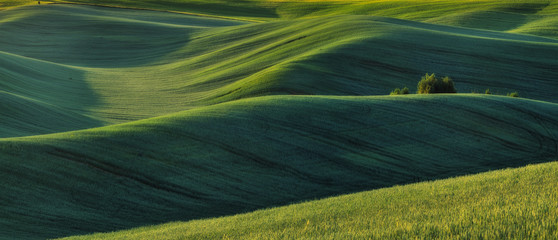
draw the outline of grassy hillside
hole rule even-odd
[[[438,178],[443,178],[556,159],[557,150],[558,108],[555,104],[505,97],[474,95],[418,96],[395,97],[275,97],[255,98],[196,109],[162,117],[95,129],[23,138],[5,138],[0,141],[0,170],[4,184],[0,185],[2,196],[2,238],[33,238],[58,237],[100,231],[107,231],[170,221],[194,219],[232,214],[304,200]]]
[[[417,1],[395,0],[369,1],[353,0],[349,1],[343,0],[324,1],[308,0],[304,1],[276,0],[257,0],[235,1],[212,0],[208,1],[190,0],[139,1],[119,0],[105,0],[101,1],[81,0],[57,1],[58,2],[67,2],[137,8],[143,8],[175,11],[216,16],[225,16],[234,18],[267,21],[275,19],[287,19],[348,14],[349,15],[369,15],[391,17],[416,21],[423,21],[455,26],[469,27],[483,29],[517,32],[558,38],[558,2],[554,0],[534,0],[524,1],[506,0],[502,1],[492,0],[473,1],[469,0],[437,0]]]
[[[0,41],[3,62],[0,85],[6,92],[59,107],[74,114],[86,114],[81,122],[93,119],[104,124],[119,123],[158,116],[196,107],[250,97],[283,94],[332,95],[385,95],[395,87],[409,86],[412,90],[425,71],[453,77],[460,92],[484,91],[487,87],[500,94],[519,90],[521,96],[548,101],[555,101],[557,70],[558,41],[539,37],[457,28],[386,18],[362,16],[336,16],[312,19],[250,24],[233,21],[157,12],[64,5],[40,5],[12,9],[1,12],[0,17],[4,22],[0,30],[4,37]],[[1,136],[17,136],[48,133],[59,130],[55,128],[44,131],[23,131],[19,134],[6,133]],[[69,124],[66,129],[79,129],[100,124]]]
[[[0,10],[27,5],[32,5],[37,4],[37,1],[29,0],[4,0],[0,2]],[[47,1],[43,1],[43,3],[51,3],[53,2]]]
[[[234,1],[212,0],[168,0],[156,1],[138,0],[134,1],[126,0],[53,0],[57,3],[77,3],[81,4],[172,11],[208,16],[256,21],[271,21],[277,19],[288,19],[340,15],[368,15],[390,17],[409,20],[429,22],[447,25],[502,31],[515,32],[557,38],[558,36],[558,2],[554,0],[534,0],[524,1],[506,0],[502,1],[492,0],[473,1],[469,0],[438,0],[416,1],[394,0],[370,1],[354,0],[346,1],[334,0],[324,1],[308,0],[304,1],[276,0],[254,0]],[[36,1],[18,0],[11,0],[0,3],[0,9],[8,7],[31,4],[36,4]]]
[[[217,14],[223,19],[164,12],[64,4],[24,6],[0,11],[0,193],[0,239],[43,239],[227,215],[323,197],[555,160],[558,150],[557,71],[558,39],[509,32],[524,32],[551,37],[554,26],[555,5],[478,1],[466,5],[452,4],[454,11],[440,16],[451,7],[448,1],[428,1],[410,4],[397,1],[343,2],[283,1],[110,1],[116,5]],[[514,91],[534,100],[482,95],[385,96],[395,87],[413,87],[426,71],[453,77],[460,92],[491,90],[501,94]],[[485,21],[479,9],[487,10],[490,17],[512,20],[520,15],[529,20],[520,25]],[[491,31],[449,26],[443,24],[499,30]],[[258,23],[231,19],[266,20]]]
[[[83,71],[72,67],[23,57],[16,55],[0,52],[0,97],[2,104],[0,108],[0,117],[2,124],[0,128],[0,137],[13,136],[22,136],[57,132],[96,127],[105,125],[104,121],[88,116],[88,107],[95,104],[94,94],[83,82]]]
[[[147,11],[140,11],[72,6],[45,6],[41,5],[10,9],[0,12],[0,34],[4,37],[0,38],[0,89],[5,96],[13,99],[2,105],[2,117],[7,123],[0,127],[0,137],[20,136],[49,133],[94,127],[125,121],[151,117],[183,110],[187,104],[179,103],[180,97],[185,98],[185,93],[172,94],[167,91],[168,86],[160,82],[173,73],[167,73],[151,78],[154,72],[160,72],[160,69],[139,67],[159,61],[166,55],[186,44],[189,34],[204,28],[237,25],[239,22]],[[131,67],[136,67],[138,74],[125,75],[136,71]],[[30,113],[24,114],[19,111],[23,108]],[[102,73],[112,73],[108,77]]]
[[[268,239],[422,239],[558,239],[557,223],[558,209],[556,186],[558,182],[558,163],[549,163],[499,171],[445,180],[407,185],[342,196],[222,218],[171,223],[118,232],[66,238],[63,239]]]
[[[149,64],[185,45],[191,34],[204,28],[236,25],[240,22],[151,11],[126,10],[113,8],[89,7],[66,5],[36,5],[11,9],[0,12],[2,24],[0,30],[3,36],[1,40],[1,50],[11,53],[57,63],[84,67],[121,68]]]

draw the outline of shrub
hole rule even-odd
[[[390,94],[391,95],[400,95],[409,94],[410,92],[408,88],[406,87],[402,88],[404,89],[397,88],[393,90]]]
[[[485,92],[485,94],[491,94],[493,93],[489,90],[491,89],[486,89]]]
[[[455,88],[454,83],[452,79],[448,77],[440,78],[436,77],[434,73],[430,75],[428,73],[422,77],[420,82],[418,84],[417,89],[417,93],[421,94],[442,93],[456,93],[457,91]]]
[[[405,87],[401,90],[401,94],[409,94],[410,92],[408,88],[406,87]]]
[[[518,92],[511,92],[513,93],[508,93],[507,96],[512,97],[519,97],[519,96]]]

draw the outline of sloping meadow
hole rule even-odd
[[[219,2],[211,14],[222,14],[237,20],[151,11],[59,4],[12,8],[0,12],[0,120],[0,239],[40,239],[109,231],[160,223],[222,216],[336,195],[556,160],[558,148],[558,107],[556,103],[558,41],[552,38],[506,33],[516,31],[503,23],[493,32],[384,17],[340,14],[373,14],[469,27],[484,19],[476,14],[455,13],[456,25],[446,18],[433,17],[449,7],[448,2],[428,1],[426,5],[405,7],[398,1],[377,1],[385,12],[364,3],[324,5],[318,2],[265,2],[245,1],[232,6]],[[537,100],[473,94],[386,96],[395,87],[409,86],[412,90],[425,71],[453,77],[460,93],[490,90],[498,95],[517,90],[521,96]],[[538,29],[546,24],[552,27],[553,5],[500,5],[487,1],[468,5],[471,10],[487,7],[490,18],[509,18],[500,11],[532,16],[543,14],[548,19],[521,26],[525,29]],[[250,13],[261,7],[275,10],[241,18],[268,22],[239,21],[233,10],[243,6]],[[138,1],[136,7],[171,6],[184,10],[195,5],[160,5]],[[227,5],[227,12],[219,12],[220,3]],[[293,8],[304,3],[307,8]],[[465,11],[464,5],[454,10]]]
[[[100,231],[108,231],[163,222],[221,216],[311,199],[395,185],[455,176],[554,160],[557,153],[558,107],[554,104],[505,97],[466,95],[442,95],[438,96],[368,97],[269,97],[238,101],[183,112],[163,117],[95,129],[23,138],[8,138],[0,141],[0,155],[3,184],[1,188],[4,205],[1,209],[4,220],[3,237],[38,238],[63,236]]]

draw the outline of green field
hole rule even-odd
[[[392,0],[367,1],[359,0],[332,0],[328,1],[312,0],[293,1],[289,0],[253,0],[235,1],[213,0],[174,0],[152,1],[141,0],[137,1],[123,0],[79,0],[61,1],[55,0],[55,2],[68,2],[134,8],[143,8],[182,12],[212,16],[258,21],[269,21],[281,19],[308,18],[337,15],[370,15],[429,22],[447,25],[522,33],[554,37],[558,37],[558,2],[551,0],[529,0],[525,1],[509,0],[498,1],[492,0],[426,0],[422,1]]]
[[[556,187],[558,183],[558,164],[554,162],[515,169],[510,169],[440,181],[421,183],[382,189],[258,211],[251,213],[213,219],[171,223],[112,233],[65,238],[64,239],[254,239],[557,239],[558,235],[556,218],[558,206]]]
[[[370,97],[268,97],[237,101],[125,124],[74,132],[19,138],[7,138],[0,141],[3,179],[10,183],[0,187],[5,199],[13,203],[2,209],[4,217],[8,219],[4,233],[8,234],[19,226],[25,226],[26,231],[13,236],[24,237],[62,236],[85,232],[112,230],[161,222],[193,219],[232,214],[304,200],[432,179],[444,178],[555,159],[558,109],[556,105],[507,97],[464,95],[455,96],[441,95],[437,96]],[[32,216],[23,213],[38,212]]]
[[[176,221],[193,221],[116,233],[120,237],[153,238],[143,234],[157,234],[159,239],[176,238],[322,238],[369,237],[410,238],[448,237],[446,227],[455,228],[463,239],[489,237],[556,237],[556,224],[552,188],[555,184],[555,164],[525,165],[556,161],[558,150],[558,71],[558,2],[550,1],[446,1],[270,1],[258,0],[236,1],[129,1],[67,1],[81,4],[37,4],[33,1],[7,1],[0,4],[0,144],[0,239],[43,239],[127,229]],[[376,212],[395,201],[393,209],[429,199],[428,193],[467,194],[481,188],[486,178],[492,179],[484,196],[434,198],[432,212],[418,206],[412,216],[426,216],[434,222],[413,227],[421,218],[406,219],[401,212],[355,214],[361,208]],[[387,96],[394,88],[408,86],[414,93],[418,81],[426,72],[454,78],[459,94]],[[456,214],[495,223],[466,231],[465,218],[450,218]],[[213,220],[198,220],[237,214],[305,201],[309,203]],[[510,207],[510,212],[493,212],[488,216],[469,205],[476,203],[487,209]],[[519,168],[461,178],[452,178],[511,167]],[[452,179],[391,188],[393,186],[446,178]],[[289,215],[296,208],[307,209],[288,222]],[[518,227],[527,219],[539,219],[541,223]],[[501,203],[485,200],[499,194],[505,196]],[[517,91],[522,98],[498,96]],[[325,213],[324,206],[336,206],[335,212]],[[520,186],[517,193],[507,188],[511,183]],[[489,88],[495,95],[475,94]],[[351,194],[344,197],[312,201],[342,194]],[[253,221],[268,227],[248,227]],[[458,213],[446,206],[461,205]],[[338,205],[350,198],[354,205]],[[371,223],[367,219],[377,217],[383,221]],[[507,229],[507,220],[518,223]],[[531,216],[525,211],[544,211]],[[222,223],[230,227],[216,231]],[[535,196],[546,197],[535,203]],[[342,220],[335,216],[354,216]]]

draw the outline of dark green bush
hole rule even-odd
[[[493,93],[489,90],[491,89],[486,89],[485,92],[485,94],[491,94]]]
[[[512,97],[519,97],[519,96],[518,92],[511,92],[513,93],[508,93],[507,96]]]
[[[417,89],[417,93],[421,94],[442,93],[456,93],[457,91],[455,88],[454,83],[452,79],[448,77],[440,78],[436,77],[434,73],[430,75],[428,73],[422,77],[420,82],[418,84]]]
[[[401,90],[401,94],[409,94],[410,92],[408,88],[406,87],[405,87]]]
[[[390,94],[391,95],[400,95],[409,94],[410,92],[408,88],[406,87],[402,88],[404,89],[397,88],[393,90]]]

